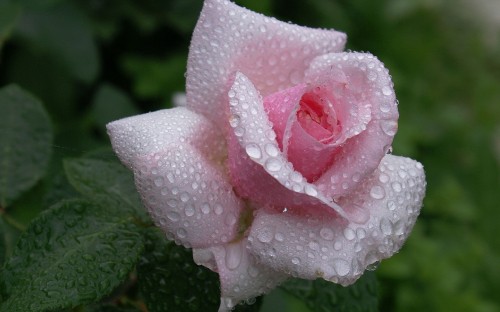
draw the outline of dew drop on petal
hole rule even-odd
[[[246,145],[245,149],[248,156],[255,159],[260,159],[262,155],[261,152],[261,151],[258,145],[253,143],[250,143]]]
[[[167,218],[174,222],[176,222],[180,220],[180,215],[176,212],[172,211],[168,211],[170,212],[167,212]]]
[[[257,239],[261,242],[264,243],[268,243],[272,241],[274,236],[274,232],[272,228],[268,227],[264,227],[257,235]]]
[[[382,183],[387,183],[389,180],[390,179],[388,175],[384,173],[381,173],[379,176],[379,181]]]
[[[214,208],[214,211],[216,215],[221,215],[223,212],[223,208],[220,204],[216,204]]]
[[[339,276],[345,276],[348,274],[349,274],[351,268],[350,267],[349,263],[345,260],[337,258],[333,260],[333,265],[335,270]]]
[[[382,218],[380,225],[380,229],[384,235],[391,235],[393,231],[393,227],[391,222],[389,220],[384,218],[383,220]]]
[[[269,156],[274,157],[278,156],[279,152],[279,151],[276,145],[269,143],[265,145],[265,151]]]
[[[382,120],[380,126],[381,128],[384,133],[389,136],[394,136],[396,133],[398,129],[398,124],[396,121],[390,120]]]
[[[395,192],[401,192],[402,188],[402,187],[401,183],[400,183],[396,181],[391,184],[392,188]]]
[[[375,199],[382,199],[385,197],[385,193],[384,189],[380,186],[378,185],[376,185],[372,187],[370,191],[370,196]]]
[[[318,193],[314,186],[310,184],[306,184],[305,189],[305,193],[310,196],[314,196],[313,197],[318,195]]]
[[[354,230],[348,227],[346,228],[345,228],[343,233],[345,238],[348,240],[353,240],[356,236]]]
[[[154,180],[154,182],[155,186],[160,187],[163,185],[164,181],[162,177],[156,177]]]
[[[342,243],[340,241],[336,241],[334,244],[334,249],[337,251],[341,250],[342,246]]]
[[[180,238],[185,238],[187,235],[187,231],[183,228],[179,228],[177,231],[177,236]]]
[[[384,86],[382,89],[382,93],[387,96],[391,95],[392,93],[392,91],[390,87],[388,86]]]
[[[332,230],[330,229],[325,227],[320,230],[320,235],[323,239],[328,240],[332,240],[334,238],[334,234]]]
[[[282,165],[280,161],[278,159],[274,158],[270,158],[266,161],[265,166],[265,167],[268,171],[275,172],[281,170]]]

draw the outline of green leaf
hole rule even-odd
[[[201,266],[196,265],[193,260],[191,251],[166,240],[159,230],[152,228],[146,234],[145,252],[141,257],[138,267],[139,289],[150,312],[179,311],[216,311],[219,305],[219,280],[217,274]]]
[[[378,311],[378,288],[376,278],[374,272],[366,272],[355,284],[345,287],[320,279],[312,281],[308,280],[293,279],[285,283],[281,286],[283,290],[296,297],[304,301],[309,308],[313,311],[322,311],[327,312],[331,311],[340,312],[374,312]]]
[[[8,1],[2,0],[0,3],[0,50],[7,39],[10,35],[12,29],[16,22],[19,15],[21,11],[21,6],[13,1]]]
[[[10,85],[0,89],[0,203],[0,207],[5,208],[21,195],[25,191],[32,187],[43,175],[48,166],[51,153],[51,146],[53,137],[51,123],[48,116],[40,102],[25,91],[14,85]]]
[[[91,306],[85,307],[84,312],[141,312],[139,309],[131,307],[119,307],[109,304],[103,304],[101,305]]]
[[[0,267],[2,267],[6,257],[6,250],[7,246],[5,234],[4,232],[5,232],[3,220],[0,216]]]
[[[13,254],[6,264],[2,274],[3,289],[7,299],[0,307],[1,312],[45,311],[73,307],[95,301],[107,295],[128,276],[143,249],[142,238],[130,217],[112,215],[100,206],[86,200],[72,200],[60,203],[39,216],[20,237]]]
[[[124,92],[109,84],[103,84],[97,91],[92,104],[92,113],[94,120],[101,131],[105,132],[105,125],[110,122],[115,120],[134,115],[139,114],[139,110],[135,107],[133,103]]]
[[[88,21],[81,11],[69,3],[63,3],[44,9],[27,11],[20,17],[17,33],[30,43],[34,51],[33,53],[40,49],[50,53],[52,57],[59,61],[75,78],[87,83],[93,81],[97,75],[99,68],[99,63],[97,47],[92,35],[91,29]]]
[[[14,227],[6,221],[5,216],[0,216],[0,254],[4,253],[0,257],[1,258],[0,262],[0,269],[1,269],[6,260],[12,253],[18,238],[20,236],[21,232],[19,229]],[[0,301],[1,303],[2,292],[0,286]],[[1,280],[1,273],[0,275],[0,282]]]
[[[141,56],[128,56],[123,59],[123,64],[124,70],[132,77],[134,91],[140,98],[149,99],[153,98],[170,99],[174,92],[182,92],[185,88],[184,77],[187,59],[185,54],[175,54],[165,59],[154,59]]]
[[[134,184],[133,175],[129,170],[117,162],[83,158],[81,159],[68,159],[64,161],[64,167],[69,181],[76,190],[87,197],[92,199],[119,214],[133,215],[139,218],[144,222],[149,224],[151,221],[142,205]]]

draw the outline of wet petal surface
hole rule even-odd
[[[366,222],[362,224],[350,223],[343,219],[334,219],[323,213],[307,214],[298,214],[293,212],[275,213],[260,209],[256,216],[248,239],[251,245],[251,250],[262,263],[276,270],[290,272],[295,276],[307,279],[323,278],[346,286],[357,280],[368,266],[376,262],[389,257],[399,250],[410,233],[419,213],[425,191],[425,176],[421,164],[408,158],[386,155],[377,170],[350,195],[339,200],[339,204],[349,210],[356,211],[364,210],[368,213]]]

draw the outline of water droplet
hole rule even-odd
[[[229,123],[232,128],[236,128],[239,125],[240,121],[240,117],[237,115],[232,115],[229,119]]]
[[[154,183],[157,187],[161,187],[164,183],[164,181],[162,177],[157,177],[154,179]]]
[[[274,144],[269,143],[265,145],[265,151],[269,156],[274,157],[278,156],[279,152],[279,151],[278,147]]]
[[[380,173],[379,177],[379,181],[382,183],[387,183],[389,180],[390,179],[388,175],[384,173]]]
[[[319,250],[319,244],[317,242],[313,241],[310,241],[308,245],[311,250]]]
[[[337,251],[341,250],[342,246],[342,243],[340,241],[336,241],[334,244],[334,249]]]
[[[343,276],[347,276],[345,275],[349,274],[351,268],[350,267],[349,263],[345,260],[338,258],[333,260],[333,266],[338,275],[342,277]]]
[[[328,228],[322,228],[320,231],[320,235],[323,239],[328,240],[333,240],[334,236],[334,234],[332,230]]]
[[[387,236],[387,235],[391,235],[393,230],[392,224],[389,220],[384,218],[385,219],[382,219],[380,224],[380,228],[383,234]]]
[[[255,159],[260,159],[262,155],[261,156],[261,151],[258,145],[253,143],[248,143],[245,149],[248,156]]]
[[[314,186],[310,184],[306,184],[305,187],[305,193],[310,196],[312,196],[314,197],[318,195],[318,193]]]
[[[284,235],[281,233],[276,233],[275,236],[276,241],[281,242],[285,241],[284,240]]]
[[[396,204],[395,202],[391,200],[391,202],[390,200],[387,204],[387,206],[390,211],[394,211],[396,208]]]
[[[395,192],[401,192],[402,188],[402,187],[401,183],[400,183],[396,181],[391,184],[392,188]]]
[[[300,259],[296,257],[293,257],[295,258],[291,258],[293,259],[291,260],[293,264],[298,265],[300,264]]]
[[[274,236],[274,232],[272,228],[268,227],[264,227],[257,235],[257,239],[261,242],[263,243],[267,243],[271,242]]]
[[[377,73],[374,71],[372,70],[368,72],[367,76],[370,81],[373,81],[377,79]]]
[[[194,215],[195,214],[195,210],[193,206],[189,205],[185,208],[185,212],[186,216],[190,217]]]
[[[186,202],[188,201],[190,197],[188,193],[184,192],[180,195],[180,198],[182,202]]]
[[[182,239],[183,237],[184,239],[187,235],[187,231],[185,229],[181,228],[180,227],[177,231],[177,236]]]
[[[398,129],[398,124],[396,121],[390,120],[382,120],[380,126],[382,130],[386,135],[390,136],[394,136],[396,133]]]
[[[278,159],[274,158],[270,158],[266,161],[265,166],[265,167],[268,171],[275,172],[276,172],[280,170],[282,166],[281,162]]]
[[[345,228],[343,232],[344,236],[347,240],[353,240],[356,236],[354,230],[348,227],[346,228]]]
[[[201,209],[202,213],[207,214],[210,212],[210,205],[208,203],[204,203],[201,205]]]
[[[384,189],[380,186],[378,185],[376,185],[372,187],[370,191],[370,196],[375,199],[382,199],[385,197],[385,193]]]
[[[224,209],[223,208],[220,204],[216,204],[214,208],[214,211],[216,215],[220,215],[222,214]]]
[[[174,222],[175,222],[179,221],[180,217],[180,215],[176,212],[172,211],[168,211],[170,212],[167,212],[167,218]]]
[[[390,87],[388,86],[384,86],[382,89],[382,93],[387,96],[391,95],[392,93],[392,91]]]

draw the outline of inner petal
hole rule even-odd
[[[342,129],[340,120],[337,118],[337,114],[331,100],[328,97],[327,93],[324,92],[325,87],[317,87],[310,91],[305,93],[300,100],[299,104],[299,108],[297,112],[297,120],[305,131],[314,138],[322,143],[329,143],[341,133]]]

